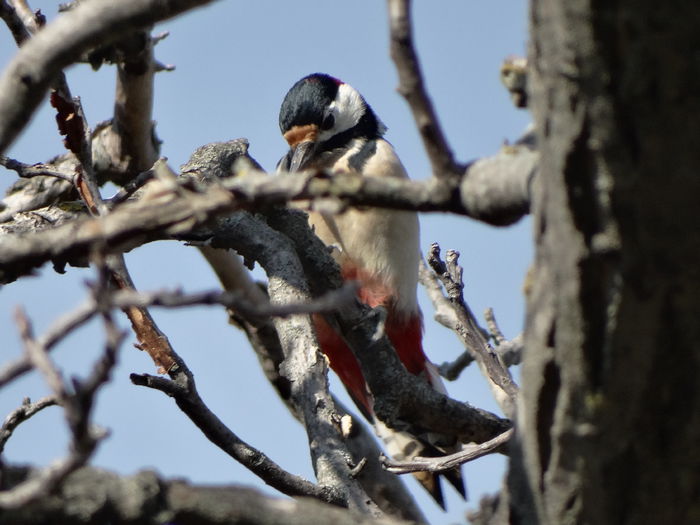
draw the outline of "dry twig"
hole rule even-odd
[[[174,16],[189,9],[208,3],[211,0],[133,0],[129,2],[114,2],[110,0],[94,0],[78,4],[75,8],[61,15],[26,43],[8,65],[0,79],[0,155],[24,127],[44,97],[46,91],[55,77],[63,68],[79,59],[82,53],[93,47],[97,41],[108,42],[136,29],[147,27],[154,23]]]
[[[386,469],[397,474],[402,474],[421,471],[436,472],[444,472],[494,452],[503,447],[511,438],[513,434],[513,429],[509,429],[490,440],[479,444],[472,444],[464,445],[461,451],[446,456],[436,457],[416,457],[408,461],[397,461],[384,457],[382,461]]]
[[[198,394],[192,374],[181,360],[177,372],[170,375],[172,379],[144,374],[131,374],[130,378],[133,384],[158,390],[173,398],[181,410],[202,432],[214,444],[253,473],[270,486],[289,496],[302,496],[311,497],[334,504],[344,506],[344,500],[333,491],[312,483],[305,479],[287,472],[262,452],[243,441],[233,432],[211,411]]]
[[[391,52],[399,77],[399,91],[408,102],[430,160],[434,177],[439,178],[443,184],[447,182],[456,183],[461,177],[463,170],[455,161],[425,87],[420,66],[413,42],[410,8],[410,0],[388,0],[390,26]]]
[[[105,326],[108,338],[103,354],[85,381],[73,379],[70,387],[49,357],[47,348],[43,347],[34,336],[31,323],[23,311],[18,309],[16,316],[17,323],[27,356],[32,366],[41,372],[52,391],[56,402],[62,406],[71,436],[68,456],[41,470],[34,476],[8,490],[0,491],[0,508],[11,509],[21,507],[49,493],[71,473],[86,463],[92,455],[98,444],[106,435],[106,431],[90,426],[90,419],[97,391],[108,381],[110,373],[116,362],[116,352],[123,338],[111,321],[108,315],[104,314]]]
[[[504,413],[510,417],[514,415],[516,397],[518,392],[518,388],[501,358],[488,343],[488,337],[479,326],[474,316],[464,300],[463,293],[462,270],[458,263],[459,254],[454,251],[448,251],[446,263],[440,257],[440,248],[435,242],[431,247],[428,257],[428,263],[443,284],[453,312],[451,319],[454,323],[452,327],[464,343],[467,350],[477,362],[484,375],[489,382],[495,397]],[[460,358],[457,366],[468,365],[466,358]]]
[[[10,170],[14,171],[22,178],[30,178],[38,176],[49,176],[61,179],[71,183],[72,184],[74,180],[74,175],[57,170],[48,165],[40,163],[31,165],[23,163],[13,159],[0,155],[0,164]]]
[[[0,429],[0,455],[3,452],[5,445],[17,427],[23,422],[27,420],[46,407],[57,405],[58,401],[56,396],[47,396],[32,403],[28,397],[24,399],[21,406],[11,412],[5,419]]]

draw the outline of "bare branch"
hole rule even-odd
[[[495,156],[475,162],[466,167],[458,165],[444,135],[424,84],[412,34],[410,7],[410,0],[388,0],[392,57],[395,63],[399,77],[399,92],[407,99],[430,160],[434,179],[442,198],[458,203],[468,216],[495,225],[508,225],[516,221],[529,210],[531,180],[534,176],[539,159],[538,154],[520,142],[512,149],[510,158],[502,152]],[[503,71],[511,72],[520,67],[520,62],[513,62],[512,66]],[[525,75],[518,75],[515,80],[521,80]],[[512,88],[525,90],[521,85]],[[503,77],[512,80],[512,75]]]
[[[49,358],[47,349],[39,344],[33,333],[31,323],[24,313],[18,309],[16,316],[21,338],[30,363],[41,372],[49,386],[53,391],[56,402],[62,406],[71,435],[70,452],[65,458],[43,469],[39,473],[8,490],[0,491],[0,508],[11,509],[23,507],[53,491],[69,474],[85,464],[92,455],[98,443],[106,436],[106,432],[100,429],[90,427],[90,418],[96,394],[100,387],[108,381],[109,375],[116,362],[116,351],[124,336],[117,332],[106,315],[108,339],[104,352],[85,381],[73,380],[71,386],[67,385],[59,371]]]
[[[75,175],[56,170],[50,166],[42,163],[29,165],[7,157],[0,155],[0,164],[8,169],[16,172],[21,178],[30,178],[38,176],[47,176],[54,177],[73,183],[74,176]]]
[[[428,269],[425,261],[421,260],[418,276],[421,283],[425,288],[435,309],[433,316],[437,322],[455,332],[465,345],[467,344],[465,339],[459,334],[462,329],[454,308],[449,299],[444,295],[438,279],[435,274]],[[497,345],[493,350],[501,359],[506,366],[519,364],[522,351],[522,334],[508,341],[496,326],[497,334],[490,333]],[[468,348],[453,361],[446,361],[437,367],[441,376],[450,381],[457,379],[465,368],[475,361],[472,350]],[[493,311],[489,308],[485,314],[487,325],[491,331],[495,322]]]
[[[221,305],[234,310],[237,314],[250,318],[273,317],[288,317],[292,315],[315,313],[324,313],[334,311],[354,300],[357,287],[352,281],[339,289],[330,291],[318,298],[305,302],[282,304],[252,304],[238,293],[217,290],[185,294],[180,291],[166,291],[140,292],[127,290],[115,292],[110,299],[110,303],[113,307],[122,308],[130,306],[156,306],[174,308],[197,305]]]
[[[6,0],[2,0],[0,3],[0,16],[5,22],[10,30],[18,46],[30,36],[15,8],[8,4]]]
[[[308,498],[286,499],[267,497],[257,490],[236,485],[200,487],[181,480],[165,479],[150,471],[143,471],[133,476],[123,477],[101,469],[86,467],[70,475],[55,495],[44,497],[29,506],[3,512],[3,520],[14,525],[24,525],[40,523],[76,523],[76,513],[86,523],[126,523],[134,521],[134,516],[139,516],[142,523],[196,523],[200,525],[254,525],[331,523],[335,525],[396,525],[409,523],[386,518],[374,519]],[[14,484],[21,483],[35,474],[31,469],[15,467],[8,470],[8,476]],[[70,505],[61,504],[70,501]]]
[[[42,15],[40,20],[37,13],[33,12],[25,0],[10,0],[17,15],[23,25],[29,33],[36,33],[43,23],[44,22],[43,15]]]
[[[455,183],[460,177],[463,169],[458,167],[440,125],[435,111],[424,84],[421,70],[413,41],[409,0],[388,0],[389,17],[390,21],[391,55],[396,67],[399,77],[399,92],[405,97],[409,104],[429,158],[431,163],[434,177],[441,179],[443,184],[448,181]]]
[[[15,318],[28,360],[32,367],[36,368],[44,377],[45,381],[54,393],[58,401],[65,403],[70,395],[65,388],[63,379],[58,371],[50,360],[46,349],[37,343],[34,338],[32,325],[26,314],[22,309],[18,307],[15,312]]]
[[[209,440],[272,487],[287,495],[312,497],[330,503],[343,506],[343,500],[334,493],[286,471],[264,454],[242,440],[223,423],[206,405],[198,393],[192,375],[188,371],[180,374],[175,380],[144,374],[131,374],[130,378],[133,384],[148,387],[161,391],[174,399],[178,406]]]
[[[462,269],[458,264],[458,252],[448,251],[446,263],[441,260],[439,247],[435,242],[431,247],[428,257],[428,263],[443,284],[454,313],[452,320],[456,324],[452,327],[463,341],[467,349],[478,364],[489,384],[499,405],[506,415],[513,417],[518,388],[504,364],[488,343],[488,337],[479,326],[474,316],[464,300],[463,294]],[[459,365],[466,364],[466,359],[459,359]]]
[[[125,201],[133,195],[137,191],[154,178],[155,172],[152,168],[141,173],[132,179],[121,188],[113,197],[109,199],[109,205],[112,207]]]
[[[293,199],[336,198],[349,205],[372,205],[403,209],[468,211],[460,206],[454,207],[451,199],[444,200],[440,189],[431,181],[421,182],[398,179],[363,177],[355,175],[339,175],[332,178],[320,177],[307,173],[274,177],[250,174],[245,177],[228,178],[215,187],[210,187],[197,194],[186,192],[187,198],[173,194],[156,196],[160,207],[155,206],[156,202],[146,200],[134,204],[128,203],[116,209],[97,223],[84,220],[47,232],[28,232],[20,237],[7,236],[0,240],[0,280],[7,282],[52,258],[65,259],[73,255],[88,253],[95,243],[115,250],[127,250],[150,240],[167,237],[167,233],[192,231],[197,225],[218,214],[231,212],[238,208],[257,207],[286,202]],[[233,192],[228,195],[224,188]]]
[[[289,381],[291,400],[302,419],[308,434],[315,471],[320,483],[343,494],[349,507],[364,513],[377,514],[378,510],[351,474],[351,457],[343,441],[339,425],[331,423],[339,421],[338,413],[328,392],[327,371],[327,362],[321,354],[309,316],[292,316],[287,319],[277,318],[273,320],[285,358],[281,372]],[[268,293],[273,304],[285,304],[291,302],[308,301],[310,296],[304,270],[298,258],[299,253],[287,237],[248,213],[236,213],[220,221],[215,231],[210,232],[211,246],[216,247],[234,249],[246,259],[258,261],[268,275]],[[306,230],[311,231],[303,218]]]
[[[56,320],[36,341],[39,346],[49,351],[74,330],[94,317],[99,311],[103,311],[107,308],[121,308],[157,306],[174,308],[199,304],[219,304],[233,309],[240,314],[254,318],[270,316],[287,316],[295,314],[330,311],[338,308],[354,298],[354,285],[350,284],[309,302],[283,305],[253,304],[236,294],[228,292],[215,291],[187,294],[177,291],[138,292],[133,290],[120,290],[109,294],[98,303],[93,295],[75,309]],[[31,361],[24,356],[3,366],[0,370],[0,388],[28,371],[32,368]]]
[[[68,259],[73,255],[87,255],[97,247],[106,247],[115,252],[125,251],[147,241],[191,230],[217,214],[235,210],[234,197],[220,188],[212,187],[202,194],[187,192],[183,195],[167,191],[161,194],[151,193],[150,197],[135,204],[127,203],[102,217],[78,220],[54,229],[25,234],[5,235],[0,240],[0,274],[4,274],[0,280],[7,282],[50,259]]]
[[[416,457],[409,461],[396,461],[386,457],[381,459],[386,469],[397,474],[402,474],[421,471],[436,472],[444,472],[494,452],[503,447],[511,438],[513,434],[513,429],[510,429],[488,441],[478,444],[465,445],[462,450],[450,455],[439,457]]]
[[[522,358],[523,344],[523,335],[520,334],[511,340],[507,340],[501,331],[496,321],[494,312],[492,308],[487,308],[484,314],[489,332],[496,345],[494,351],[501,359],[506,366],[510,366],[519,364]]]
[[[499,345],[505,342],[506,339],[496,321],[495,316],[493,309],[489,307],[485,310],[484,315],[489,333],[496,344]]]
[[[116,63],[117,72],[114,114],[112,119],[99,125],[94,134],[92,142],[95,165],[99,171],[101,180],[110,180],[122,186],[130,181],[138,174],[150,168],[158,158],[160,141],[156,138],[152,114],[153,104],[153,83],[155,74],[160,65],[155,61],[153,52],[154,40],[149,34],[150,28],[132,33],[108,46],[96,50],[90,56],[93,66],[100,65],[95,60],[103,60],[107,55],[112,63]]]
[[[10,413],[5,419],[0,430],[0,455],[3,452],[5,445],[17,427],[23,422],[27,420],[40,411],[47,407],[54,406],[58,404],[57,396],[46,396],[33,403],[27,397],[23,400],[22,405]]]
[[[57,343],[78,327],[91,319],[94,315],[96,311],[96,305],[94,299],[92,298],[83,303],[73,311],[64,315],[54,322],[46,331],[43,335],[36,339],[36,343],[47,352],[51,351]],[[31,370],[32,366],[31,362],[26,355],[5,365],[0,370],[0,388],[21,375]]]
[[[379,462],[381,451],[372,432],[333,396],[341,425],[341,432],[352,458],[351,475],[359,482],[370,497],[386,514],[419,523],[428,523],[411,495],[398,477],[386,471]],[[277,333],[270,319],[246,318],[233,311],[234,322],[244,330],[259,360],[263,372],[291,413],[303,424],[303,415],[299,413],[297,405],[291,402],[291,382],[281,374],[284,356]],[[231,253],[224,250],[214,250],[220,253]],[[240,265],[240,260],[235,260]]]
[[[209,3],[209,0],[136,0],[128,2],[114,2],[110,0],[90,0],[79,4],[68,12],[64,13],[24,44],[0,78],[0,155],[5,150],[27,123],[44,96],[53,79],[63,68],[79,59],[82,53],[96,44],[112,41],[122,35],[174,16],[186,10]]]
[[[532,184],[538,172],[540,156],[534,145],[534,133],[529,129],[515,144],[502,146],[497,154],[474,161],[467,167],[459,185],[459,194],[457,200],[467,216],[495,226],[506,226],[516,222],[530,211],[531,191]]]

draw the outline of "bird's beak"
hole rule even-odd
[[[299,142],[299,143],[292,147],[292,156],[289,169],[290,172],[302,171],[307,165],[310,159],[313,157],[316,146],[316,142],[309,140]]]
[[[292,156],[289,167],[290,172],[300,171],[308,167],[309,162],[314,156],[318,134],[318,126],[314,124],[308,124],[294,126],[284,133],[284,137],[290,146]]]

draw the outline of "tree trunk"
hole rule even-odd
[[[697,2],[534,0],[531,9],[531,94],[541,153],[541,171],[533,195],[536,258],[529,286],[522,398],[509,480],[510,522],[550,524],[700,524],[700,204],[700,6]]]

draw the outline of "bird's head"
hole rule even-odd
[[[316,73],[307,76],[295,83],[285,97],[280,110],[279,121],[281,131],[290,148],[290,152],[285,158],[288,164],[286,168],[290,171],[297,171],[311,166],[323,153],[346,147],[352,139],[363,138],[368,140],[381,137],[386,129],[359,92],[349,85],[326,74]]]

